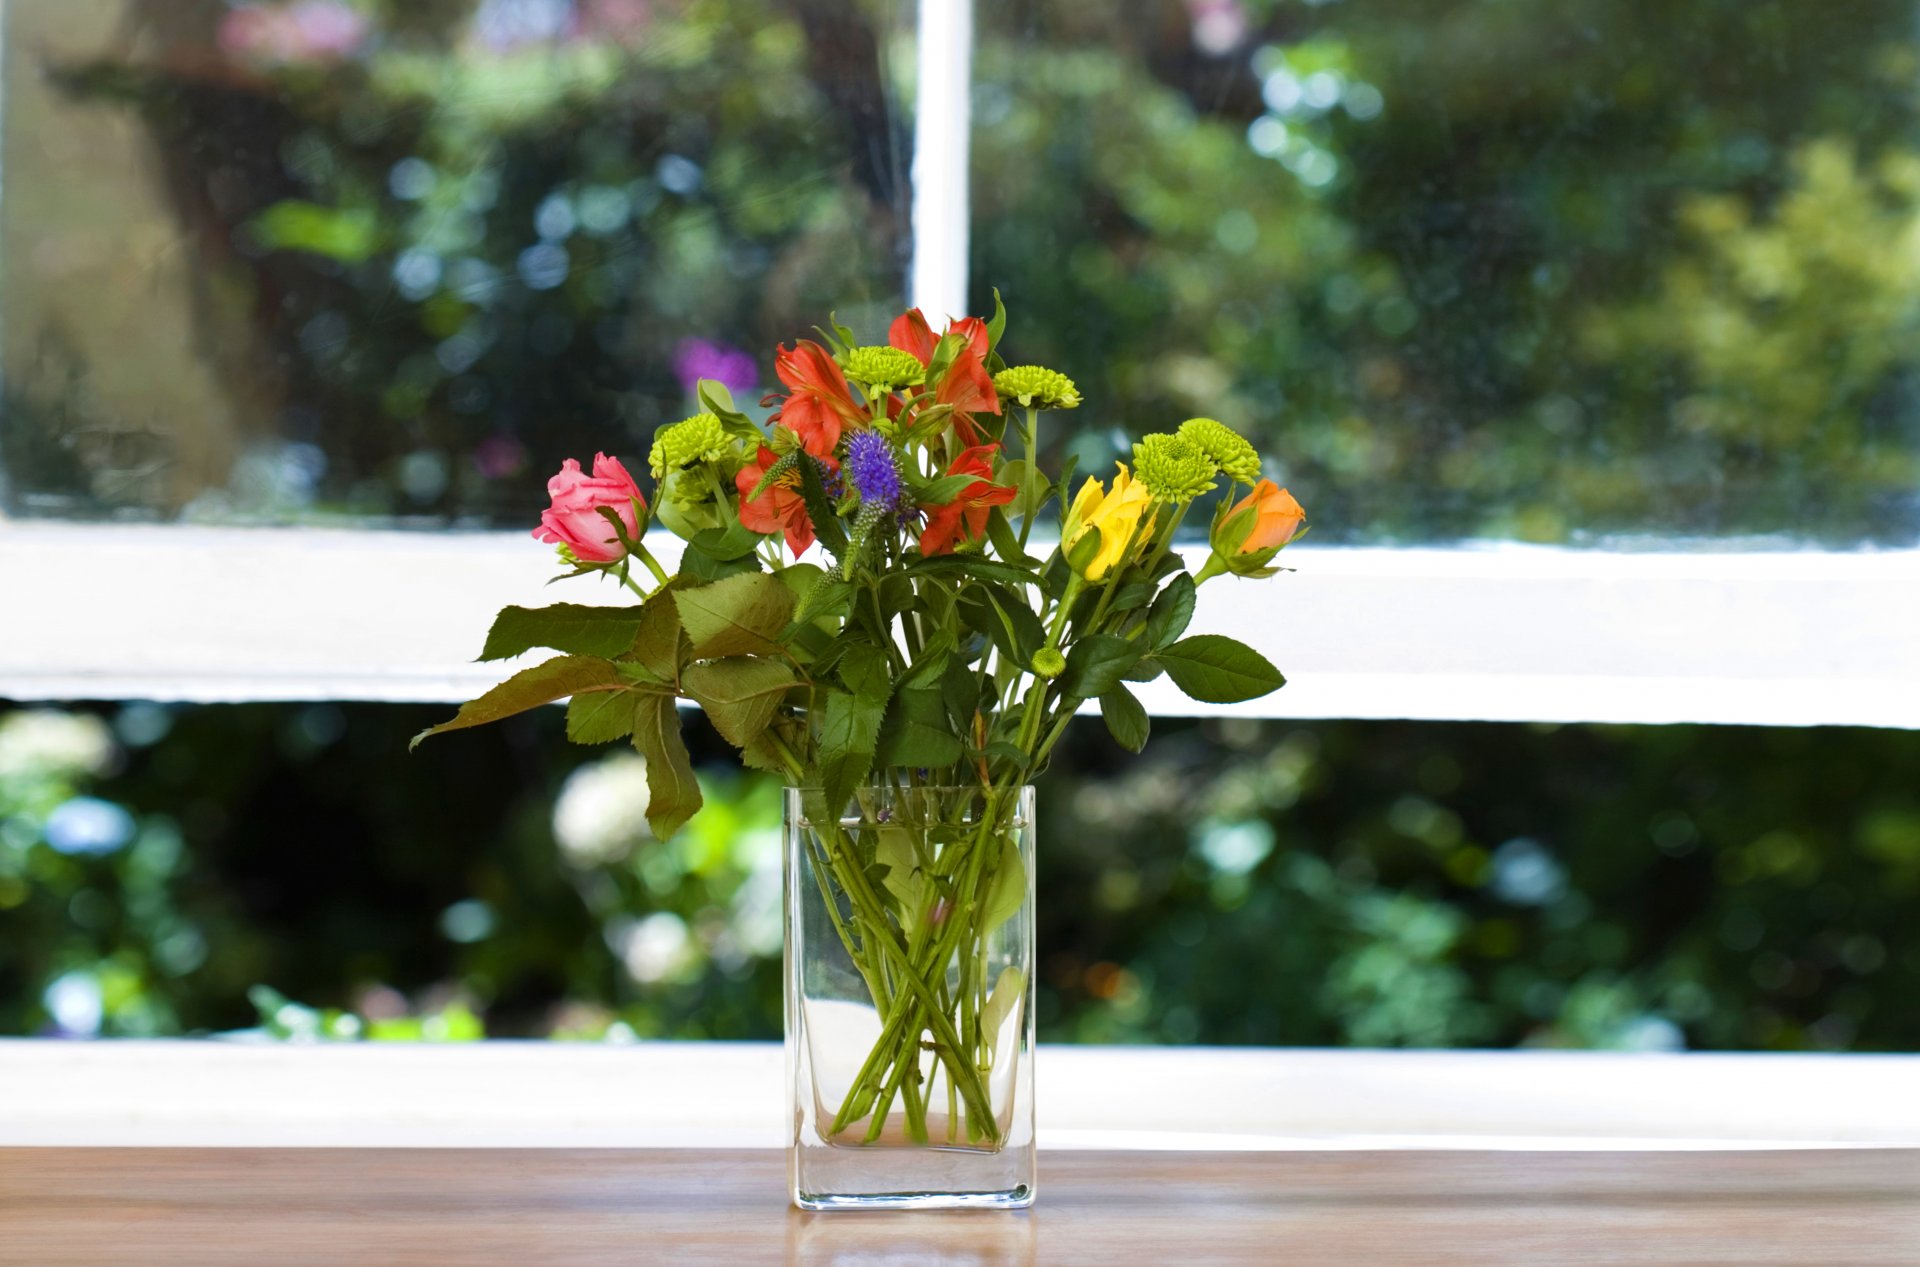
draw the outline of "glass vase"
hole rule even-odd
[[[896,786],[865,789],[835,814],[818,792],[789,788],[785,805],[786,964],[785,1019],[787,1068],[793,1099],[788,1171],[794,1203],[805,1209],[981,1207],[1012,1208],[1031,1205],[1035,1190],[1033,1071],[1033,789],[916,787],[904,779]]]

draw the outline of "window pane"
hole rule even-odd
[[[4,422],[0,422],[9,510],[21,514],[227,521],[418,517],[472,524],[528,522],[559,459],[606,450],[643,463],[654,426],[694,411],[687,385],[701,374],[728,382],[743,405],[767,390],[765,349],[838,308],[843,320],[876,322],[898,305],[907,246],[905,132],[895,107],[895,67],[911,63],[911,25],[895,6],[792,0],[259,0],[20,0],[5,7]]]
[[[1910,932],[1920,888],[1920,733],[1891,730],[1158,721],[1144,754],[1121,762],[1098,720],[1076,722],[1040,789],[1038,1009],[1043,1040],[1351,1046],[1542,1046],[1914,1050],[1920,1046],[1920,950]],[[0,710],[0,1034],[164,1035],[242,1029],[383,1037],[447,1036],[761,1038],[780,1034],[781,889],[778,791],[695,718],[688,733],[708,805],[670,841],[647,834],[644,762],[629,748],[567,746],[561,709],[545,709],[405,752],[407,740],[447,707],[312,704],[172,707],[137,704]]]
[[[1920,343],[1920,147],[1914,5],[1874,0],[1815,6],[1783,0],[1604,0],[1522,5],[1473,0],[1274,3],[1270,0],[1131,0],[1121,9],[1058,0],[981,0],[974,139],[974,303],[999,284],[1017,318],[1017,356],[1053,363],[1079,378],[1088,405],[1056,439],[1096,469],[1120,454],[1121,435],[1205,414],[1251,429],[1313,514],[1317,540],[1504,538],[1554,542],[1769,534],[1824,544],[1911,543],[1920,529]]]

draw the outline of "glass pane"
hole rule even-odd
[[[1920,531],[1920,252],[1920,131],[1916,131],[1916,9],[1904,0],[1811,5],[1784,0],[1580,0],[1572,5],[1458,1],[1131,0],[1120,9],[1056,0],[980,0],[973,172],[975,306],[998,284],[1018,320],[1011,352],[1075,374],[1089,404],[1054,437],[1093,469],[1119,455],[1121,436],[1204,414],[1250,429],[1310,510],[1319,541],[1494,539],[1585,543],[1766,536],[1829,544],[1912,543]]]
[[[1038,790],[1036,1008],[1043,1042],[1920,1050],[1920,948],[1910,931],[1920,891],[1920,731],[1827,728],[1159,721],[1143,755],[1121,763],[1099,720],[1078,721]],[[561,709],[545,709],[405,752],[407,740],[448,707],[320,704],[169,707],[132,703],[69,709],[0,707],[0,1034],[163,1035],[255,1030],[267,1037],[779,1038],[781,1030],[781,796],[774,780],[741,771],[729,747],[697,720],[688,733],[708,804],[668,841],[647,833],[645,764],[630,748],[567,746]]]
[[[876,323],[898,308],[908,240],[904,126],[895,107],[898,68],[911,66],[911,13],[898,5],[788,0],[19,0],[5,6],[3,311],[5,504],[13,514],[224,521],[421,518],[467,524],[530,523],[559,459],[606,450],[643,462],[654,426],[694,411],[687,385],[700,374],[728,382],[743,405],[765,392],[765,350],[837,307],[843,320]]]

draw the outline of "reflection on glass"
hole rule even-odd
[[[974,304],[994,282],[1027,318],[1028,356],[1073,368],[1089,402],[1061,443],[1093,468],[1123,454],[1123,432],[1203,414],[1255,432],[1314,516],[1318,541],[1510,538],[1542,542],[1769,535],[1814,542],[1911,544],[1920,533],[1920,341],[1920,137],[1915,128],[1920,55],[1912,4],[1862,0],[1836,10],[1778,0],[1585,0],[1573,6],[1420,0],[1185,0],[1090,6],[1067,0],[980,0],[974,124]]]
[[[727,381],[745,405],[765,388],[745,354],[829,307],[859,325],[898,308],[907,245],[904,142],[892,67],[910,64],[911,23],[891,5],[767,0],[23,0],[4,7],[4,220],[0,251],[5,511],[29,515],[288,521],[424,517],[467,524],[531,520],[545,470],[598,449],[643,455],[653,427],[692,411],[687,382],[701,374]]]

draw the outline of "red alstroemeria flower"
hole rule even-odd
[[[779,458],[768,446],[760,445],[755,463],[745,467],[736,474],[736,486],[740,497],[739,516],[741,523],[751,531],[764,534],[783,533],[787,546],[797,559],[815,542],[815,534],[795,477],[792,483],[777,481],[769,485],[757,499],[748,499],[765,473]],[[827,467],[837,470],[838,465],[832,458],[824,458]]]
[[[962,489],[948,504],[927,508],[927,520],[919,542],[922,554],[929,556],[952,552],[961,541],[978,541],[984,536],[990,508],[1011,502],[1017,491],[1013,488],[991,484],[992,461],[1000,446],[989,444],[966,449],[953,460],[946,475],[974,475],[982,477]]]
[[[826,349],[811,340],[799,340],[790,352],[783,343],[777,348],[775,369],[780,381],[791,390],[772,419],[794,431],[808,452],[823,459],[831,457],[844,430],[867,426],[870,419],[855,400],[843,373]]]
[[[938,340],[920,309],[913,308],[897,317],[891,325],[889,333],[890,345],[914,355],[923,365],[929,364]],[[975,316],[950,321],[946,332],[961,334],[968,338],[970,351],[983,361],[990,351],[990,335],[985,322]]]
[[[936,386],[934,403],[952,406],[955,431],[963,446],[978,447],[983,439],[971,416],[976,413],[1001,413],[1001,407],[985,362],[990,350],[991,338],[985,322],[975,316],[950,321],[946,333],[963,335],[968,341],[967,347],[959,353]],[[915,356],[924,365],[929,365],[938,342],[920,309],[914,308],[894,320],[889,331],[889,344]]]

